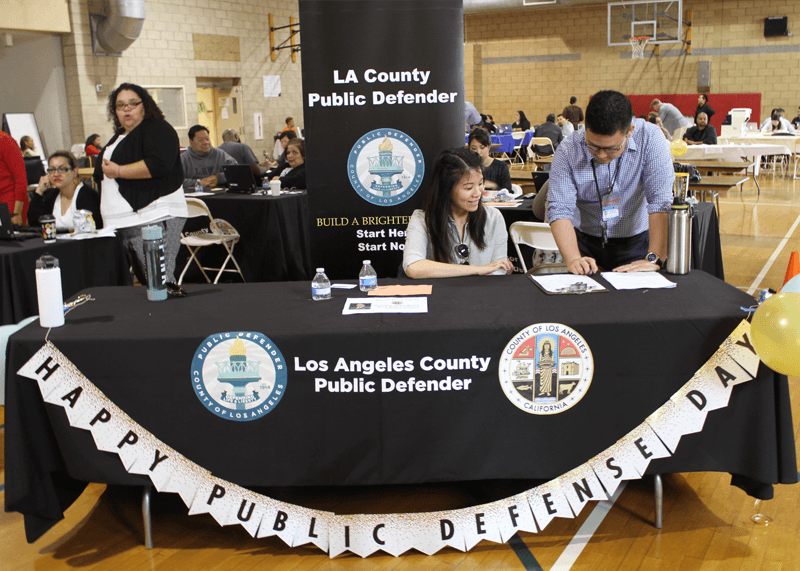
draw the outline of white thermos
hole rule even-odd
[[[49,254],[45,254],[37,259],[35,272],[37,291],[40,325],[46,328],[63,326],[65,322],[61,275],[58,259]]]

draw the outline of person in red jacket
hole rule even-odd
[[[0,131],[0,202],[8,204],[12,223],[22,225],[26,218],[28,204],[27,179],[25,167],[20,147],[12,137],[4,132]]]

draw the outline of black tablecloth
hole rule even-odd
[[[35,274],[35,264],[37,259],[47,252],[59,259],[62,278],[62,289],[65,299],[88,287],[133,284],[126,255],[117,237],[75,241],[71,240],[60,240],[52,244],[45,244],[42,238],[35,238],[22,241],[0,241],[0,325],[16,323],[29,316],[38,314],[38,307]]]
[[[224,219],[233,225],[242,237],[233,252],[247,282],[310,280],[313,275],[311,259],[307,192],[297,194],[285,194],[279,197],[222,193],[202,198],[206,203],[214,217]]]
[[[692,268],[702,270],[724,280],[724,272],[721,248],[718,217],[712,203],[699,203],[693,207],[692,224]],[[499,208],[509,229],[512,223],[519,221],[537,221],[534,217],[532,211],[533,199],[525,199],[519,207],[513,208]],[[509,235],[508,255],[515,265],[515,271],[519,273],[523,271],[512,241]],[[532,249],[521,245],[522,256],[526,256],[526,266],[530,268]]]
[[[97,300],[68,314],[66,326],[52,331],[49,339],[111,400],[154,435],[218,477],[246,486],[364,485],[521,478],[554,478],[587,461],[637,426],[691,378],[746,314],[739,307],[752,305],[751,297],[701,271],[669,278],[679,283],[676,289],[547,296],[522,275],[435,280],[427,314],[341,316],[344,298],[363,296],[358,290],[335,290],[332,301],[312,302],[309,284],[302,282],[189,286],[190,297],[150,303],[135,288],[96,288],[89,290]],[[7,389],[6,426],[6,508],[25,513],[30,539],[54,523],[87,481],[142,485],[148,478],[126,473],[116,455],[97,451],[89,432],[70,428],[63,409],[42,403],[36,382],[10,374]],[[742,475],[749,482],[768,484],[798,480],[787,378],[761,366],[756,380],[734,387],[730,407],[709,413],[704,431],[683,438],[674,458],[652,462],[650,471],[719,471]],[[515,335],[532,323],[565,323],[584,337],[594,357],[595,372],[588,394],[573,408],[552,416],[533,416],[518,409],[505,397],[498,379],[498,357]],[[263,332],[282,353],[289,372],[285,394],[275,409],[253,422],[234,422],[214,416],[195,395],[190,373],[193,356],[207,336],[227,332]],[[376,380],[443,379],[447,376],[472,379],[469,391],[336,393],[316,390],[315,378]],[[8,371],[16,371],[43,344],[43,330],[29,326],[10,338]],[[487,370],[422,371],[421,359],[472,358],[492,358]],[[341,370],[352,361],[387,361],[411,361],[413,371],[368,374]],[[312,362],[328,364],[328,371],[313,370]]]

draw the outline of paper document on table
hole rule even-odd
[[[109,237],[114,237],[116,234],[114,229],[101,229],[93,233],[74,233],[59,235],[58,234],[57,239],[62,240],[82,240]]]
[[[592,292],[607,291],[607,289],[591,277],[582,275],[566,274],[535,275],[529,274],[530,279],[534,281],[537,285],[547,293],[553,294],[558,293],[587,293]]]
[[[675,288],[677,284],[669,280],[661,274],[653,271],[654,272],[604,272],[600,275],[607,281],[617,290],[634,289],[660,289]]]
[[[332,289],[353,289],[359,286],[356,284],[332,283],[331,286]]]
[[[214,194],[214,193],[207,191],[199,191],[201,192],[194,191],[196,192],[192,192],[186,193],[183,195],[186,197],[196,197],[209,196]]]
[[[342,315],[363,314],[392,313],[428,313],[427,297],[407,297],[403,298],[395,297],[374,297],[370,298],[348,298],[345,302]]]
[[[487,206],[491,206],[497,208],[513,208],[517,207],[521,205],[522,201],[509,201],[505,202],[485,202],[484,205]]]

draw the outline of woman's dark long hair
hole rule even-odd
[[[140,98],[144,107],[144,118],[164,119],[163,113],[154,100],[146,90],[139,85],[128,83],[121,83],[109,96],[107,110],[108,118],[114,123],[115,132],[122,130],[122,126],[116,114],[116,100],[119,93],[123,90],[127,90],[135,92]]]
[[[99,137],[99,134],[92,134],[86,140],[84,148],[88,147],[90,145],[94,145],[94,141]],[[101,147],[97,147],[99,151],[99,149]]]
[[[518,114],[520,115],[520,119],[518,123],[519,127],[524,129],[522,130],[526,130],[530,128],[530,123],[525,114],[523,110],[518,110]],[[524,125],[528,125],[525,128]]]
[[[433,252],[434,261],[445,263],[454,263],[453,246],[448,235],[448,220],[451,215],[453,190],[463,177],[472,171],[482,173],[482,159],[478,154],[466,148],[460,147],[445,150],[436,158],[432,182],[428,192],[425,214],[425,220]],[[481,250],[485,249],[484,231],[486,216],[483,204],[479,203],[478,209],[468,214],[468,231],[473,243]]]

